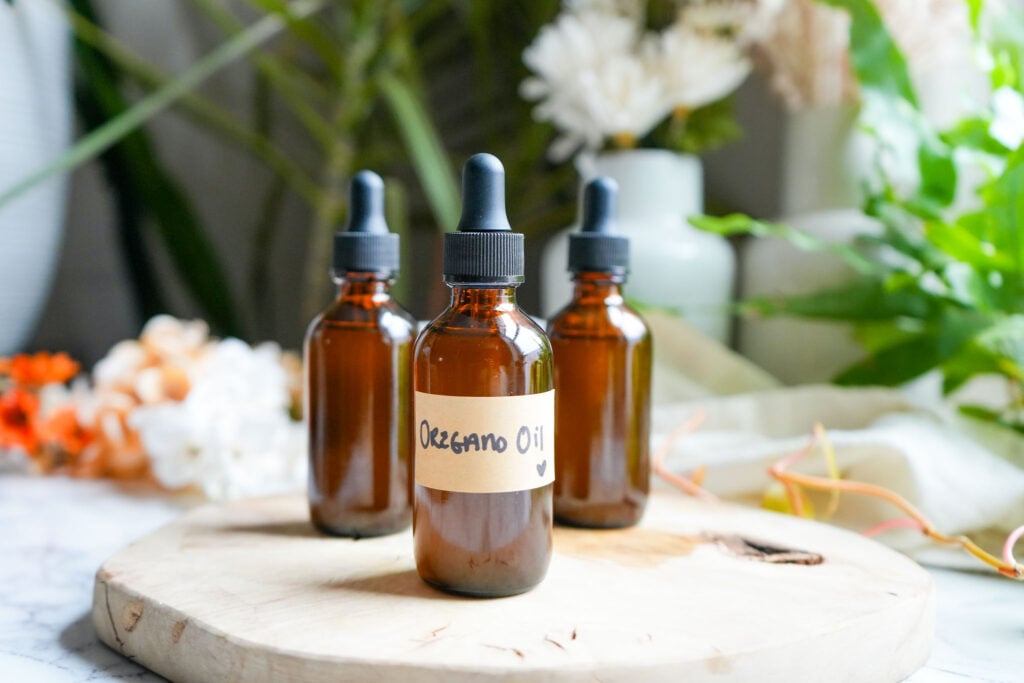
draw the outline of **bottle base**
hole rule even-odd
[[[323,534],[336,537],[342,537],[354,539],[379,537],[398,533],[409,529],[411,525],[411,511],[382,515],[378,513],[367,513],[349,516],[345,521],[333,522],[326,519],[312,510],[310,519],[313,526]]]
[[[526,593],[536,587],[540,582],[534,583],[524,587],[520,586],[500,589],[482,589],[478,590],[455,588],[443,584],[426,578],[421,575],[421,579],[428,585],[435,589],[448,594],[456,596],[478,599],[487,599],[509,597]]]
[[[645,505],[628,505],[624,504],[608,505],[591,505],[583,504],[561,505],[555,503],[554,518],[555,523],[560,525],[580,528],[601,529],[613,529],[626,528],[637,525],[641,520],[643,516]]]

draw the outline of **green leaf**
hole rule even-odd
[[[684,117],[671,116],[649,135],[650,142],[645,141],[641,146],[650,146],[693,154],[710,151],[741,138],[743,131],[736,119],[734,98],[728,97],[694,110]]]
[[[764,315],[790,315],[810,318],[849,321],[879,321],[905,317],[928,319],[936,314],[935,302],[924,293],[910,289],[890,291],[883,280],[865,278],[847,285],[810,294],[776,298],[761,298],[752,300],[741,305],[742,312]]]
[[[824,251],[836,255],[857,272],[863,275],[879,275],[888,271],[884,265],[866,257],[855,247],[844,244],[826,241],[810,233],[787,225],[757,220],[742,214],[731,214],[723,217],[714,217],[705,215],[688,217],[689,223],[701,230],[723,236],[732,236],[746,234],[761,237],[774,237],[786,240],[795,247],[805,251]]]
[[[289,31],[297,37],[308,47],[318,55],[321,60],[336,79],[342,79],[342,67],[344,59],[344,53],[327,32],[316,22],[310,20],[306,14],[296,11],[294,3],[286,2],[282,0],[246,0],[249,4],[269,15],[277,15],[285,21]]]
[[[1024,223],[1024,146],[1011,156],[1002,175],[982,192],[991,231],[991,237],[994,248],[1003,253],[1013,262],[1013,268],[1018,281],[1024,279]],[[1024,289],[1019,292],[1024,297]],[[1023,283],[1018,282],[1018,288]]]
[[[854,337],[868,352],[873,353],[889,348],[908,341],[920,335],[926,327],[921,320],[903,317],[898,317],[888,320],[859,322],[854,331]]]
[[[1024,382],[1024,314],[1017,314],[1003,317],[977,337],[980,346],[993,355],[999,368],[1000,373],[1019,381]]]
[[[992,423],[1024,434],[1024,424],[1008,420],[1000,413],[983,406],[977,405],[961,405],[958,410],[965,416],[982,421]]]
[[[850,33],[850,54],[853,67],[862,90],[886,98],[901,99],[916,107],[917,100],[904,56],[889,34],[877,9],[871,0],[818,0],[824,4],[846,9],[851,17]]]
[[[943,373],[943,394],[948,395],[960,388],[975,376],[993,373],[1000,373],[1000,365],[996,356],[990,351],[976,341],[972,341],[951,358],[944,362],[941,368]]]
[[[907,340],[885,348],[841,372],[835,379],[838,384],[859,386],[874,385],[895,386],[913,379],[941,365],[956,354],[980,332],[991,325],[991,320],[972,312],[962,311],[947,311],[940,323],[930,326],[922,333]]]
[[[993,270],[1015,270],[1015,264],[1008,254],[996,251],[989,243],[989,250],[985,249],[985,244],[968,230],[959,225],[952,226],[942,223],[931,223],[926,226],[926,236],[930,242],[954,259],[964,262],[978,269]]]
[[[934,202],[939,209],[948,206],[955,198],[958,173],[951,148],[939,138],[928,122],[918,113],[913,116],[920,139],[918,150],[918,164],[921,181],[921,185],[917,192],[918,201]]]
[[[849,33],[851,59],[861,90],[864,107],[861,117],[862,125],[882,140],[887,135],[901,136],[911,132],[917,136],[917,160],[920,182],[916,195],[907,202],[909,206],[927,218],[937,218],[942,207],[948,206],[955,196],[957,173],[951,150],[920,113],[906,59],[887,30],[879,12],[871,0],[818,0],[826,4],[846,9],[851,17]]]
[[[422,185],[439,227],[443,230],[453,230],[459,221],[459,194],[454,174],[443,145],[425,106],[417,95],[402,81],[386,73],[379,78],[379,85],[391,110],[396,125]]]
[[[969,20],[972,31],[975,35],[978,35],[980,29],[983,10],[984,10],[984,0],[966,0],[969,13]]]
[[[991,121],[990,117],[975,116],[962,119],[949,130],[942,134],[942,140],[950,146],[967,148],[995,156],[1004,157],[1011,151],[1003,144],[990,135]]]

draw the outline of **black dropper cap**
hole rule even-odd
[[[384,213],[384,185],[382,179],[373,171],[363,170],[355,175],[350,184],[348,218],[343,232],[336,233],[334,238],[333,267],[336,276],[342,276],[347,272],[385,272],[395,276],[399,269],[399,235],[389,232]]]
[[[495,156],[488,154],[476,154],[468,160],[463,169],[463,210],[457,232],[445,234],[443,270],[445,280],[450,283],[517,284],[524,281],[524,238],[522,234],[512,232],[505,210],[505,178],[503,166]]]
[[[616,233],[615,216],[618,184],[609,177],[600,176],[588,182],[584,188],[582,224],[580,232],[570,235],[568,267],[571,272],[605,272],[615,274],[626,274],[629,263],[629,238]]]

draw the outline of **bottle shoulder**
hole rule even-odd
[[[573,301],[550,319],[547,332],[550,338],[577,337],[617,338],[637,342],[650,339],[650,331],[642,316],[625,302],[610,304],[602,302],[585,302]]]
[[[361,297],[352,301],[342,298],[335,301],[310,323],[307,337],[313,336],[320,331],[333,330],[370,331],[399,339],[415,337],[417,322],[414,317],[399,304],[389,297],[385,298]]]
[[[433,346],[453,346],[470,344],[482,349],[489,347],[514,349],[523,355],[544,355],[550,352],[550,343],[544,330],[534,319],[520,309],[516,307],[511,309],[487,311],[485,315],[472,315],[455,308],[448,308],[426,325],[417,338],[417,352]]]

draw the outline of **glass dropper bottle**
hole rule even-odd
[[[384,218],[384,188],[382,178],[369,171],[360,171],[351,182],[347,229],[335,235],[333,273],[338,289],[337,299],[310,324],[305,343],[306,371],[306,412],[308,424],[310,472],[308,494],[312,524],[327,534],[354,537],[376,536],[405,529],[411,521],[411,461],[412,349],[416,328],[415,319],[391,298],[390,290],[399,268],[399,236],[389,231]]]
[[[524,279],[524,236],[512,232],[504,208],[504,169],[496,157],[479,153],[466,163],[463,174],[463,213],[457,232],[444,235],[444,280],[452,288],[450,305],[418,336],[415,351],[415,484],[413,532],[417,568],[423,580],[445,591],[476,596],[502,596],[524,592],[539,583],[546,574],[551,552],[552,484],[554,473],[552,358],[550,345],[542,329],[517,306],[516,288]]]

